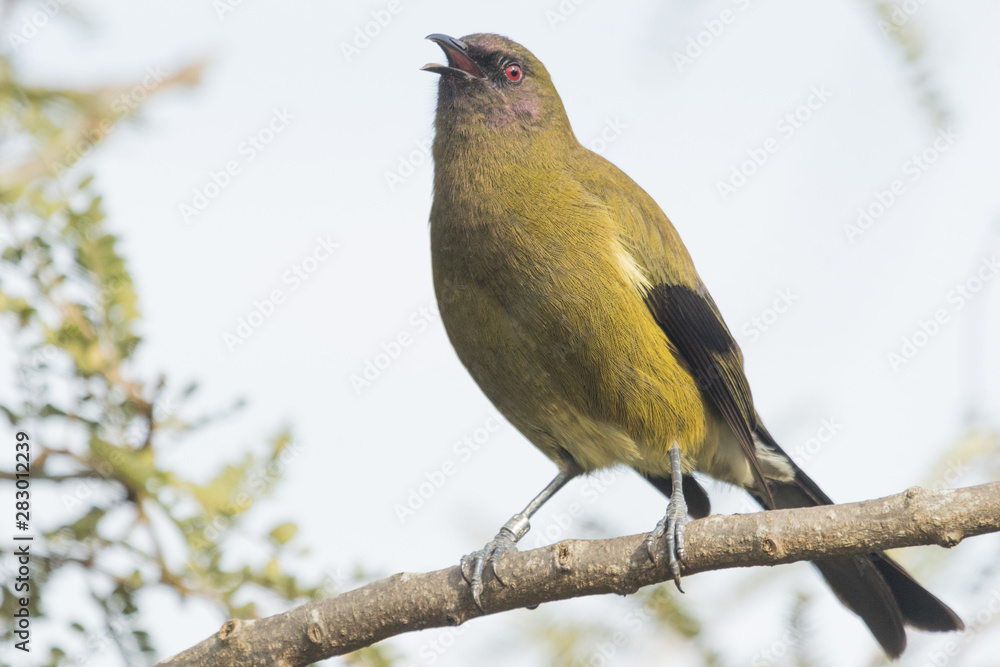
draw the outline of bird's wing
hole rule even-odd
[[[757,421],[750,389],[744,371],[742,354],[715,303],[697,274],[690,256],[669,220],[651,197],[615,166],[592,153],[597,162],[591,164],[592,194],[602,199],[610,215],[615,216],[621,247],[635,262],[646,279],[639,289],[651,314],[676,350],[676,354],[696,381],[703,395],[715,406],[737,438],[765,498],[771,498],[758,457],[753,436]],[[609,178],[625,187],[613,190],[598,186]]]
[[[740,443],[763,493],[769,495],[752,436],[756,421],[750,388],[744,373],[742,355],[709,293],[700,282],[695,288],[665,280],[652,285],[644,298],[653,317],[675,347],[679,357],[684,363],[704,395],[708,397],[722,415]]]

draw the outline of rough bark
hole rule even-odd
[[[964,489],[933,491],[916,488],[885,498],[849,504],[734,515],[714,515],[688,524],[685,534],[688,562],[682,573],[686,576],[709,570],[768,565],[843,556],[917,545],[952,547],[966,537],[1000,531],[1000,481]],[[216,634],[176,656],[158,663],[161,667],[242,665],[293,667],[344,654],[405,632],[441,626],[454,626],[481,615],[457,566],[434,572],[418,574],[400,573],[334,597],[306,604],[282,614],[251,621],[229,620]],[[662,551],[656,567],[648,560],[643,534],[604,540],[567,540],[551,546],[504,556],[499,569],[505,586],[490,578],[482,598],[487,615],[567,598],[608,593],[630,594],[642,587],[671,579]]]

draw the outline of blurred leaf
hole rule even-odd
[[[298,527],[296,524],[287,522],[278,526],[271,531],[270,536],[271,540],[278,545],[283,545],[290,541],[298,532]]]
[[[0,397],[0,410],[13,425],[28,423],[33,434],[33,498],[60,511],[46,516],[48,525],[33,560],[31,612],[40,624],[48,604],[70,612],[64,629],[87,647],[79,662],[111,660],[112,651],[126,664],[146,664],[155,652],[140,609],[141,593],[154,587],[174,592],[177,598],[197,596],[215,606],[220,617],[255,618],[264,591],[271,607],[276,596],[290,604],[319,597],[323,586],[305,584],[287,570],[285,546],[297,533],[296,524],[281,521],[267,534],[246,519],[246,510],[280,480],[279,456],[292,442],[287,428],[255,450],[197,481],[166,467],[164,453],[197,427],[233,416],[232,408],[194,419],[185,416],[197,383],[189,382],[178,392],[166,377],[142,378],[132,358],[141,342],[136,332],[141,316],[139,301],[118,233],[109,228],[104,202],[92,173],[83,173],[89,158],[118,123],[133,119],[142,111],[133,94],[140,86],[146,99],[169,87],[195,84],[201,76],[201,62],[133,85],[113,85],[84,91],[24,84],[10,58],[0,54],[0,286],[0,322],[14,348],[2,361],[15,364],[16,395]],[[51,574],[67,567],[76,568],[100,613],[72,612],[79,591]],[[250,565],[230,543],[234,536],[274,553],[265,565]],[[5,617],[15,611],[17,597],[10,581],[0,577],[0,604]],[[67,651],[57,646],[48,658],[52,665],[63,662]],[[58,644],[68,636],[38,628]],[[0,638],[10,642],[12,627],[0,626]],[[72,13],[68,7],[54,21]]]

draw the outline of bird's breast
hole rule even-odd
[[[667,450],[674,440],[684,441],[687,453],[703,447],[710,433],[700,394],[691,376],[677,361],[664,334],[652,318],[641,296],[645,275],[600,221],[559,219],[556,211],[545,211],[529,218],[516,211],[477,211],[478,218],[432,218],[432,250],[435,284],[442,320],[459,357],[488,397],[528,438],[554,459],[567,450],[581,468],[592,469],[622,462],[660,475],[669,469]]]

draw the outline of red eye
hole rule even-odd
[[[506,66],[505,73],[508,79],[512,82],[517,82],[521,80],[522,76],[522,70],[520,66],[516,64]]]

